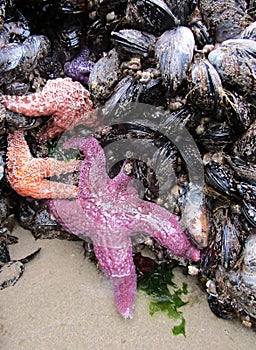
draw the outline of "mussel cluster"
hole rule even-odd
[[[96,136],[103,145],[121,138],[146,138],[155,143],[166,155],[165,172],[169,171],[171,165],[178,178],[173,196],[160,200],[156,178],[148,165],[140,161],[131,159],[132,173],[143,182],[145,199],[157,201],[181,216],[189,184],[184,160],[175,146],[144,123],[117,124],[114,120],[120,120],[120,109],[124,110],[132,103],[139,103],[155,106],[156,110],[168,112],[165,120],[158,121],[166,125],[172,119],[187,129],[194,138],[203,160],[205,179],[204,199],[194,229],[202,239],[196,239],[192,231],[188,233],[202,251],[198,277],[208,294],[209,307],[218,316],[224,318],[239,318],[244,325],[255,328],[256,322],[256,117],[256,2],[252,0],[207,0],[176,1],[170,0],[21,0],[2,0],[0,4],[0,89],[3,94],[22,95],[41,90],[47,80],[68,76],[79,81],[88,88],[95,108],[103,108],[105,121],[114,126],[102,132],[97,132]],[[36,157],[48,155],[55,142],[39,143],[36,137],[38,131],[45,123],[44,118],[30,118],[7,110],[1,105],[0,114],[0,158],[1,182],[0,203],[1,241],[6,239],[12,226],[14,212],[20,224],[32,231],[36,237],[57,237],[72,239],[55,221],[43,201],[21,197],[10,188],[4,174],[8,132],[18,128],[25,129],[32,154]],[[159,259],[168,259],[167,255],[152,241],[149,246],[157,252]]]

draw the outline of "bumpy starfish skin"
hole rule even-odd
[[[68,162],[60,161],[53,158],[34,158],[31,154],[22,130],[18,130],[8,135],[7,166],[7,178],[12,188],[22,196],[29,196],[35,198],[76,198],[78,191],[78,187],[45,179],[47,177],[61,174],[71,172],[75,170],[79,170],[80,165],[80,161],[72,160]]]
[[[71,77],[71,78],[80,82],[84,85],[88,85],[88,82],[90,73],[94,66],[94,62],[88,60],[90,51],[86,48],[84,48],[79,55],[75,57],[72,61],[68,62],[66,62],[64,66],[64,70],[67,76]]]
[[[194,247],[185,234],[180,228],[176,219],[169,211],[155,204],[140,199],[132,179],[126,175],[123,167],[118,175],[111,180],[106,171],[105,156],[103,150],[95,138],[91,137],[87,139],[71,139],[65,144],[65,148],[77,147],[84,152],[85,156],[80,169],[78,200],[71,201],[63,200],[52,200],[48,202],[49,206],[57,220],[71,233],[81,236],[89,236],[93,241],[95,254],[104,273],[113,280],[115,302],[118,310],[125,317],[132,317],[132,312],[136,289],[136,278],[135,269],[132,257],[132,249],[131,236],[140,233],[146,234],[154,238],[174,254],[196,261],[200,260],[200,251]]]
[[[92,109],[92,103],[89,97],[89,92],[79,82],[75,82],[70,78],[59,78],[52,80],[48,80],[42,91],[28,95],[22,96],[18,96],[2,95],[2,101],[5,107],[15,112],[21,113],[27,116],[52,116],[47,125],[41,129],[38,136],[41,141],[46,141],[56,136],[67,129],[71,128],[78,123],[82,123],[89,128],[92,128],[101,124],[94,113],[89,113]]]

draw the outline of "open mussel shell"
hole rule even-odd
[[[180,27],[164,32],[158,39],[155,46],[155,53],[157,62],[165,84],[171,92],[176,92],[178,88],[181,84],[187,77],[187,72],[189,68],[192,61],[195,43],[193,34],[191,30],[186,27],[180,26]]]
[[[24,273],[25,268],[24,264],[25,264],[30,261],[40,252],[41,248],[39,248],[34,252],[23,258],[19,260],[10,260],[7,262],[3,264],[0,263],[0,290],[14,285]]]

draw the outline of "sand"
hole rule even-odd
[[[52,349],[56,350],[73,349],[97,349],[143,350],[156,349],[163,350],[180,349],[234,350],[245,349],[251,350],[255,348],[255,333],[236,322],[232,322],[219,319],[209,310],[205,294],[199,288],[194,277],[185,277],[179,270],[175,271],[176,281],[180,286],[183,281],[188,283],[189,294],[188,296],[189,304],[182,308],[186,321],[186,337],[173,335],[171,329],[176,323],[165,315],[160,313],[151,317],[148,310],[149,298],[142,292],[137,292],[134,316],[133,320],[124,320],[116,311],[113,299],[113,295],[110,281],[97,270],[94,264],[84,257],[84,253],[81,241],[41,240],[35,240],[31,233],[17,226],[14,233],[19,239],[19,244],[10,246],[11,255],[13,259],[21,258],[38,248],[42,248],[40,254],[26,266],[25,272],[17,284],[0,291],[0,350],[6,350],[27,349],[31,350]]]

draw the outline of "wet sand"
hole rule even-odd
[[[34,251],[37,247],[42,247],[40,254],[26,266],[25,272],[16,285],[0,291],[0,350],[34,349],[39,350],[47,349],[62,350],[66,349],[83,350],[91,349],[98,350],[112,350],[116,349],[125,350],[179,349],[216,350],[221,349],[230,350],[255,349],[255,333],[237,323],[221,320],[214,316],[209,309],[205,295],[196,284],[196,278],[183,276],[179,270],[175,271],[177,285],[181,285],[183,281],[188,283],[189,292],[188,296],[189,304],[182,308],[186,321],[186,337],[173,335],[171,329],[177,322],[169,319],[163,314],[149,315],[149,298],[142,292],[137,292],[134,316],[133,320],[124,320],[116,311],[113,299],[111,284],[84,255],[82,242],[75,242],[56,240],[35,240],[31,233],[17,226],[13,234],[19,237],[19,244],[10,246],[12,259],[19,259]]]

